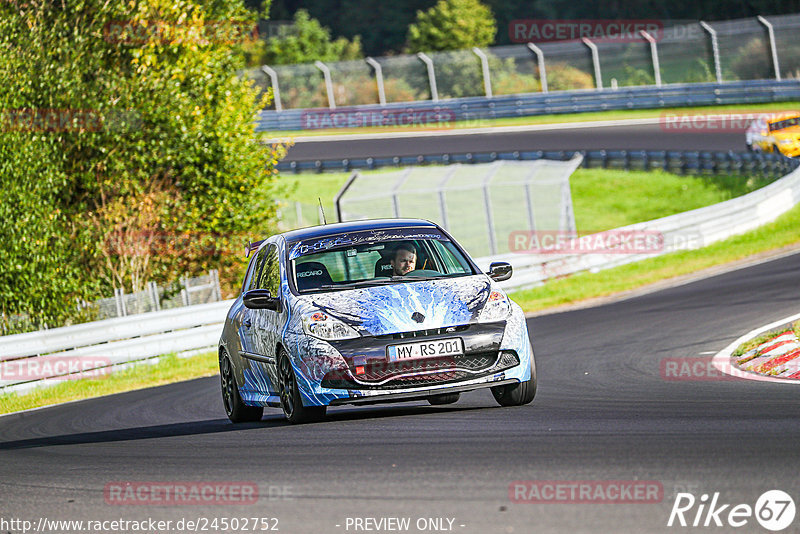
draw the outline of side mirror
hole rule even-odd
[[[490,264],[490,270],[486,274],[493,280],[498,282],[508,280],[512,275],[513,270],[511,264],[504,262],[494,262]]]
[[[243,295],[243,302],[245,306],[250,309],[267,309],[275,311],[279,311],[280,305],[280,299],[272,296],[268,289],[254,289],[247,292]]]

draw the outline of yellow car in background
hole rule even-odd
[[[789,157],[795,157],[800,156],[800,112],[792,112],[773,115],[754,120],[746,132],[746,144],[748,149],[756,152],[779,153]]]

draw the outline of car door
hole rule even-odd
[[[263,394],[277,394],[278,389],[276,359],[277,355],[276,351],[280,338],[282,328],[286,318],[286,311],[282,301],[280,278],[280,262],[276,244],[270,243],[264,248],[265,254],[264,260],[254,287],[267,290],[281,302],[277,310],[263,309],[248,310],[251,321],[250,331],[252,352],[251,367],[261,378],[259,382],[264,388]]]

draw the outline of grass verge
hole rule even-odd
[[[646,118],[657,118],[667,113],[696,114],[713,113],[770,112],[800,109],[800,101],[788,101],[786,102],[738,105],[683,107],[637,110],[623,110],[515,117],[494,119],[480,119],[452,122],[445,127],[403,126],[344,128],[317,130],[301,130],[265,132],[261,134],[264,139],[295,137],[309,137],[346,134],[363,134],[395,132],[446,131],[463,129],[569,123]]]
[[[100,378],[93,379],[67,380],[52,386],[39,388],[23,394],[11,393],[0,394],[0,413],[9,413],[54,404],[152,387],[195,378],[215,375],[218,371],[218,360],[216,351],[201,354],[185,358],[179,358],[173,354],[160,357],[157,363],[144,362]]]
[[[510,293],[511,297],[528,313],[556,306],[576,303],[588,299],[606,296],[643,287],[661,281],[696,272],[708,268],[739,260],[761,253],[800,243],[800,204],[774,221],[757,229],[696,250],[677,252],[594,273],[586,272],[551,281],[542,286]]]

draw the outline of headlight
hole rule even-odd
[[[343,322],[321,311],[316,311],[303,315],[302,320],[303,331],[307,334],[325,340],[335,340],[348,339],[360,337],[357,331]]]
[[[511,312],[511,308],[507,297],[502,291],[496,290],[492,290],[483,309],[480,313],[478,318],[478,322],[494,322],[507,319]]]

